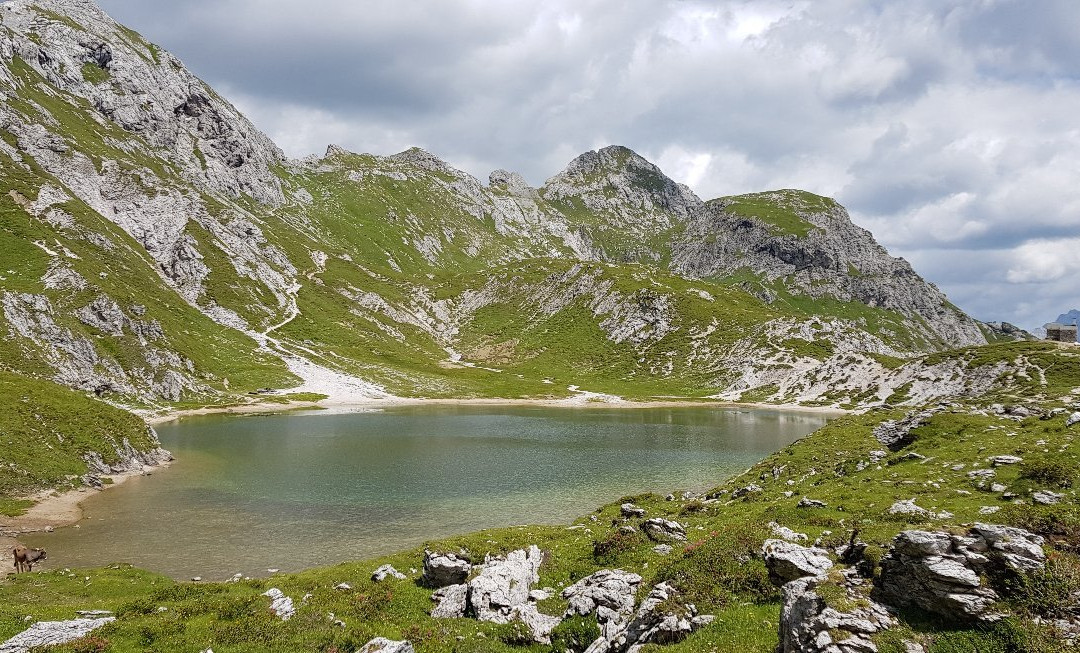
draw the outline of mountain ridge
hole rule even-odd
[[[571,384],[605,394],[739,397],[748,392],[773,401],[825,401],[825,396],[794,392],[807,369],[841,375],[842,357],[910,356],[987,342],[985,332],[900,259],[894,259],[834,201],[801,191],[776,191],[704,201],[629,148],[614,145],[581,154],[537,189],[508,171],[494,170],[486,184],[418,147],[388,156],[356,154],[331,145],[323,156],[291,161],[231,105],[171,56],[83,0],[11,1],[0,10],[0,77],[9,83],[0,110],[0,156],[4,157],[4,236],[11,248],[33,247],[0,286],[12,370],[36,374],[135,408],[217,402],[265,387],[334,394],[349,385],[351,396],[568,396]]]

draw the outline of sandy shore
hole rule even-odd
[[[169,466],[167,461],[161,465],[139,471],[126,472],[105,477],[113,480],[101,489],[83,487],[59,493],[51,490],[47,490],[26,498],[37,502],[23,515],[16,517],[0,516],[0,575],[4,575],[13,571],[13,560],[10,550],[18,543],[18,537],[23,534],[46,531],[61,527],[74,525],[82,519],[83,513],[80,504],[90,496],[121,484],[130,478],[150,473],[159,468]]]

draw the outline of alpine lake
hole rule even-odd
[[[82,504],[85,518],[77,525],[24,537],[26,544],[48,548],[50,567],[88,567],[123,562],[179,578],[225,579],[237,573],[255,577],[376,556],[416,546],[428,540],[487,528],[526,524],[565,524],[623,496],[645,492],[704,491],[825,424],[828,414],[726,406],[632,407],[562,407],[519,405],[436,404],[344,412],[312,411],[276,415],[191,417],[157,426],[163,444],[177,459],[169,466],[89,496]]]

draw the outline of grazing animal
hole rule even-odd
[[[21,544],[13,548],[12,552],[14,559],[15,573],[32,571],[33,565],[47,558],[47,554],[45,550],[40,548],[28,549]]]

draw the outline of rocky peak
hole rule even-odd
[[[675,182],[664,174],[658,167],[630,149],[623,146],[611,145],[596,151],[585,152],[573,160],[563,171],[546,182],[542,191],[545,198],[556,200],[578,196],[592,209],[592,204],[604,204],[597,195],[629,204],[633,208],[649,213],[670,212],[683,220],[701,206],[701,201],[685,186]]]
[[[176,164],[185,180],[207,189],[233,196],[247,195],[264,204],[278,205],[284,200],[279,182],[269,168],[284,159],[282,152],[233,107],[189,71],[176,58],[115,22],[90,0],[12,0],[0,6],[0,76],[17,96],[28,82],[11,72],[17,58],[50,86],[83,100],[99,117],[144,140],[153,152]],[[3,122],[14,121],[10,115]],[[52,117],[62,123],[62,116]]]
[[[922,324],[909,337],[927,351],[945,342],[954,346],[985,344],[986,339],[976,322],[949,304],[944,294],[920,277],[905,259],[892,257],[873,237],[870,232],[855,225],[844,208],[831,199],[798,190],[781,190],[715,199],[706,203],[706,210],[697,214],[673,249],[673,267],[678,273],[700,278],[725,278],[749,269],[759,281],[745,283],[747,290],[770,303],[789,293],[861,303],[872,309],[883,309],[921,317]]]

